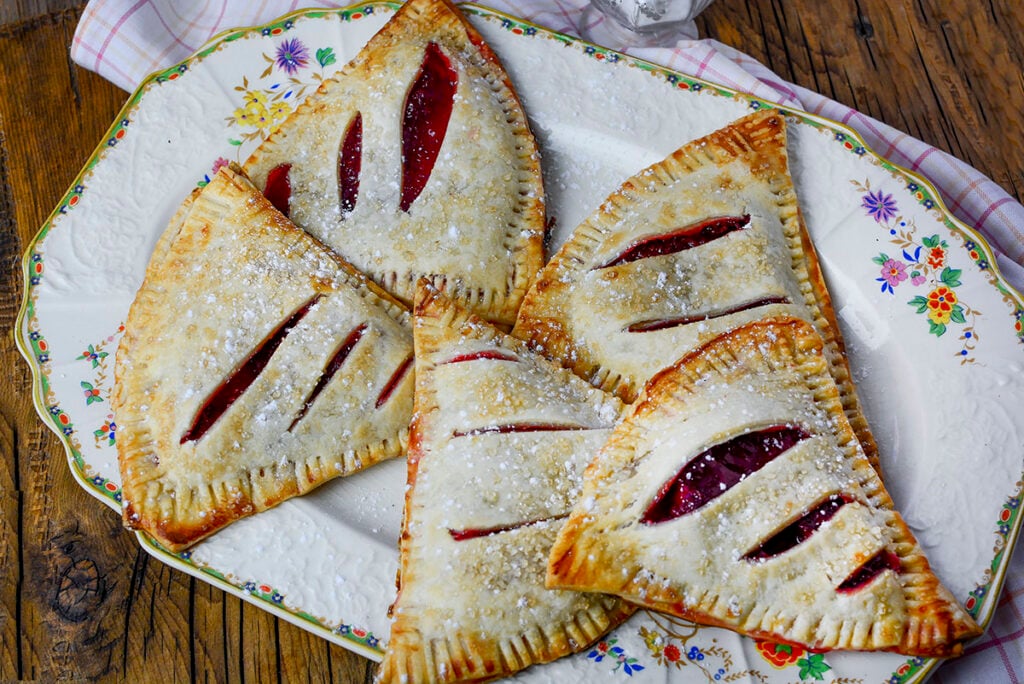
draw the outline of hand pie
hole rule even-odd
[[[113,406],[119,427],[118,442],[126,525],[149,533],[168,549],[180,550],[235,520],[308,491],[335,476],[346,475],[403,453],[412,406],[412,343],[410,317],[404,308],[278,213],[244,177],[224,168],[202,191],[187,199],[158,243],[142,285],[130,309],[117,357]]]
[[[556,532],[578,494],[583,468],[608,435],[622,405],[618,401],[531,352],[524,345],[457,307],[428,285],[420,287],[415,312],[416,381],[414,422],[411,430],[405,515],[402,538],[398,596],[392,610],[394,620],[378,682],[448,682],[496,678],[583,649],[634,611],[617,598],[544,588],[547,557]]]
[[[959,653],[962,641],[981,632],[941,584],[863,453],[846,419],[817,334],[807,322],[788,317],[748,323],[696,349],[654,377],[587,470],[583,494],[551,552],[548,586],[612,593],[639,604],[699,622],[726,627],[748,635],[804,645],[811,649],[891,650],[910,655],[945,656]]]
[[[771,315],[793,315],[813,323],[824,339],[829,368],[840,389],[843,405],[870,461],[877,466],[877,449],[856,396],[831,302],[801,215],[788,168],[785,119],[778,111],[759,111],[686,146],[625,182],[593,215],[581,224],[544,269],[525,300],[513,334],[598,386],[631,403],[648,377],[700,344],[737,325]]]
[[[425,276],[459,302],[489,320],[511,326],[523,296],[543,264],[544,207],[539,154],[524,113],[506,73],[481,36],[447,0],[409,0],[338,75],[322,84],[245,163],[244,169],[280,210],[402,301],[410,304],[418,277]]]

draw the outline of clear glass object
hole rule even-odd
[[[683,38],[697,38],[697,32],[693,19],[714,0],[592,0],[583,14],[582,37],[589,41],[615,49],[630,47],[670,46],[677,40]]]

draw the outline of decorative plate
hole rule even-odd
[[[1020,526],[1024,400],[1021,297],[1001,279],[983,239],[945,211],[930,183],[874,155],[850,128],[798,112],[786,112],[792,119],[791,155],[795,182],[828,279],[891,493],[947,585],[982,624],[990,620]],[[125,318],[155,242],[182,198],[226,162],[244,159],[307,94],[349,60],[394,11],[394,4],[375,2],[340,10],[296,12],[266,26],[223,33],[190,59],[148,78],[133,95],[24,256],[25,298],[17,328],[18,344],[33,369],[35,403],[45,423],[62,436],[72,473],[84,488],[117,512],[121,508],[115,421],[109,410],[114,356]],[[688,141],[768,104],[479,7],[465,9],[511,72],[541,146],[550,214],[556,222],[555,246],[624,179]],[[229,527],[186,553],[171,554],[139,534],[141,546],[161,560],[370,658],[378,659],[389,629],[386,610],[393,599],[405,466],[396,460],[376,467]],[[585,652],[521,674],[522,681],[595,681],[629,677],[645,681],[922,681],[939,662],[890,654],[811,653],[643,612]]]

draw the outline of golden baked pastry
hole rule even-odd
[[[414,323],[416,358],[415,416],[411,432],[398,594],[392,612],[394,619],[378,682],[450,682],[496,678],[583,649],[634,611],[619,599],[593,594],[548,590],[543,586],[547,557],[556,533],[578,494],[582,472],[594,451],[606,440],[622,403],[529,351],[525,345],[461,309],[426,284],[418,292]]]
[[[580,225],[545,268],[524,301],[513,334],[598,386],[631,403],[649,377],[693,348],[738,325],[770,315],[794,315],[813,323],[823,338],[831,372],[841,391],[843,406],[871,462],[877,466],[877,448],[857,399],[829,295],[803,220],[788,169],[785,117],[777,111],[761,110],[689,144],[629,179]]]
[[[403,452],[412,408],[412,342],[410,316],[403,307],[278,213],[244,176],[223,168],[207,186],[186,200],[159,241],[127,319],[117,356],[113,406],[119,429],[117,444],[122,481],[124,522],[131,528],[144,530],[170,550],[180,550],[233,521],[310,490],[331,478],[352,473]]]
[[[417,279],[424,277],[484,318],[511,326],[523,297],[543,263],[544,204],[539,154],[526,117],[506,72],[481,36],[448,0],[409,0],[338,75],[324,82],[243,165],[247,173],[281,211],[400,299],[410,304]]]
[[[747,635],[803,645],[810,649],[892,650],[909,655],[946,656],[960,652],[962,641],[981,631],[934,575],[924,554],[866,458],[842,410],[840,394],[829,373],[821,339],[808,323],[791,317],[747,323],[708,342],[654,376],[585,473],[584,492],[552,549],[547,582],[552,587],[613,593],[635,603],[702,623],[726,627]]]

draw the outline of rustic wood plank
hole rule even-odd
[[[229,635],[231,631],[226,621],[228,617],[225,607],[231,599],[225,596],[223,592],[202,581],[191,579],[190,629],[192,646],[192,663],[193,681],[214,683],[238,681],[238,677],[230,677],[233,663],[229,658]]]
[[[188,681],[191,677],[193,662],[191,640],[189,636],[192,578],[139,551],[135,553],[133,585],[121,608],[122,632],[117,676],[124,681],[144,681],[158,674],[167,681]]]
[[[784,78],[857,109],[971,163],[1020,200],[1024,186],[1024,123],[1019,114],[1024,108],[1024,16],[1015,0],[993,0],[987,3],[947,2],[943,0],[844,0],[830,4],[805,1],[734,2],[718,0],[698,20],[704,36],[716,38],[758,58]]]
[[[297,630],[291,635],[283,626],[289,623],[280,622],[278,636],[279,650],[279,674],[283,682],[316,682],[311,678],[313,672],[331,673],[329,652],[323,639],[303,630]]]
[[[242,603],[240,614],[241,622],[241,633],[239,642],[242,680],[248,682],[281,682],[280,660],[279,621],[266,612],[246,603]]]
[[[18,431],[27,414],[32,413],[31,401],[27,394],[25,366],[15,364],[18,354],[10,335],[0,335],[0,446],[0,559],[0,680],[20,679],[23,659],[21,652],[21,600],[22,572],[20,538],[21,528],[20,484],[16,451],[19,438]],[[13,190],[7,181],[8,167],[3,121],[0,116],[0,331],[11,330],[15,323],[20,297],[20,259],[21,243],[13,217]]]
[[[193,580],[194,593],[192,637],[196,642],[195,651],[194,680],[202,682],[240,682],[248,677],[269,676],[269,672],[285,681],[330,681],[355,682],[367,680],[373,670],[365,659],[284,621],[272,619],[264,611],[201,581]],[[267,639],[263,635],[271,636],[280,653],[268,650]],[[344,675],[339,678],[336,663],[349,663]],[[253,656],[255,651],[261,652],[254,663]]]
[[[3,661],[0,676],[25,679],[100,678],[111,672],[112,645],[120,638],[121,626],[115,618],[118,568],[129,548],[127,539],[109,538],[117,517],[101,508],[70,478],[62,445],[36,416],[31,399],[29,372],[13,347],[11,331],[21,295],[20,254],[77,171],[68,159],[83,160],[125,95],[98,79],[86,102],[81,97],[65,49],[77,18],[76,11],[67,11],[0,28],[0,84],[6,96],[0,102],[0,120],[3,126],[2,191],[3,261],[17,267],[5,270],[2,313],[2,369],[11,376],[0,386],[5,418],[13,423],[11,450],[4,453],[5,482],[13,480],[17,491],[4,493],[5,503],[16,497],[17,557],[5,560],[5,577],[15,577],[19,583],[14,619],[19,633],[11,643],[16,662]],[[94,511],[96,515],[79,515],[80,511]]]
[[[81,8],[86,4],[82,0],[5,0],[0,6],[0,24],[7,24],[21,21],[64,10]]]
[[[20,679],[20,588],[22,581],[20,566],[19,528],[18,524],[20,503],[19,488],[14,476],[16,472],[11,466],[7,454],[13,454],[16,438],[14,424],[5,413],[0,415],[0,454],[4,454],[3,463],[0,467],[0,680],[7,681]]]
[[[3,118],[10,186],[14,189],[13,216],[23,242],[31,238],[66,190],[126,98],[126,94],[101,78],[72,64],[65,48],[70,43],[78,13],[68,11],[0,29],[0,61],[5,65],[0,80],[6,90],[0,109]]]
[[[372,684],[378,667],[375,663],[344,649],[336,649],[332,648],[329,652],[329,658],[331,681],[341,684],[353,683]]]

